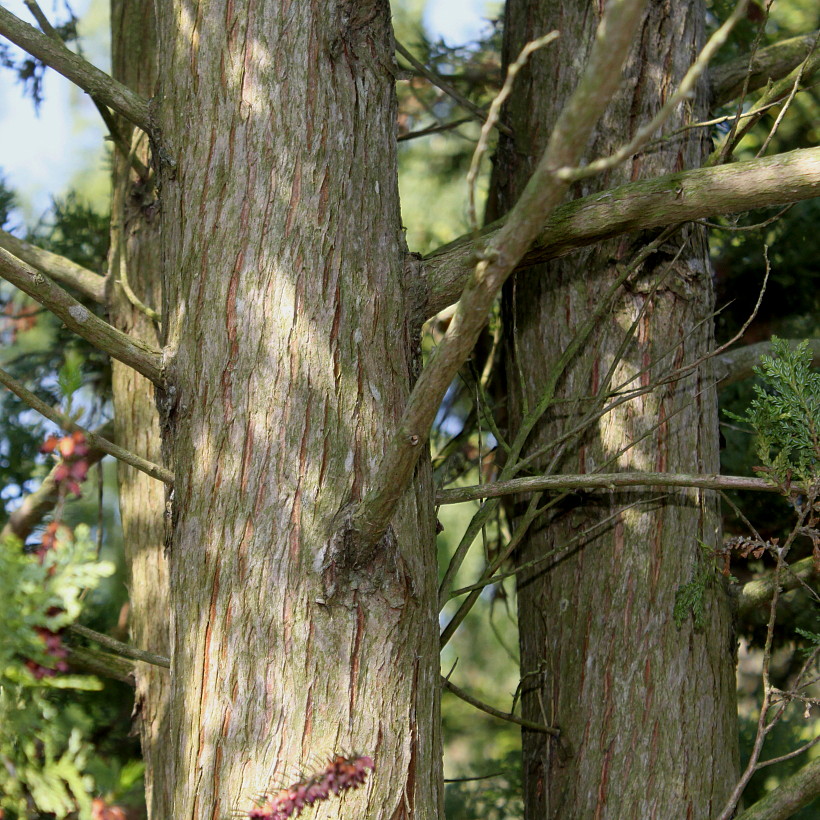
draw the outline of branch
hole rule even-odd
[[[151,133],[148,101],[144,99],[61,44],[15,16],[0,5],[0,34],[68,79],[85,91],[145,131]]]
[[[818,32],[813,32],[784,40],[757,52],[753,58],[747,91],[753,91],[765,86],[769,80],[778,80],[786,76],[805,59]],[[710,96],[713,108],[722,105],[732,100],[741,93],[746,76],[750,69],[748,55],[743,55],[713,69],[710,76]],[[805,76],[806,81],[810,80],[810,76]]]
[[[747,616],[760,607],[770,602],[774,593],[776,580],[774,574],[769,573],[762,577],[748,582],[741,587],[737,594],[737,613],[740,618]],[[805,583],[809,584],[820,576],[820,573],[815,566],[814,559],[810,556],[789,566],[780,579],[780,587],[784,592],[800,587]]]
[[[560,203],[568,188],[568,183],[558,178],[556,170],[578,164],[599,118],[610,102],[620,83],[623,65],[645,5],[645,0],[613,0],[608,3],[597,32],[591,55],[578,86],[560,114],[545,151],[525,189],[503,226],[484,249],[472,274],[467,281],[446,334],[416,383],[394,437],[389,443],[370,490],[351,517],[350,523],[364,545],[375,545],[386,530],[399,499],[407,488],[445,391],[474,346],[498,292],[537,236],[547,217]]]
[[[110,138],[116,147],[129,161],[141,180],[145,181],[148,177],[148,168],[130,151],[116,122],[114,117],[106,106],[97,98],[93,96],[91,98],[101,117],[109,133]],[[65,42],[51,24],[47,17],[38,4],[36,0],[23,0],[38,23],[43,33],[65,47]]]
[[[71,330],[95,346],[133,368],[157,385],[163,384],[162,359],[160,351],[116,329],[95,315],[42,273],[17,258],[4,249],[0,247],[0,276],[19,288],[52,312]]]
[[[741,380],[754,376],[753,367],[759,364],[761,355],[771,355],[772,350],[770,342],[760,342],[728,351],[719,355],[714,359],[716,376],[718,380],[718,387],[722,388]],[[820,339],[807,339],[809,348],[812,352],[812,367],[820,367]],[[800,345],[803,340],[786,340],[793,349]]]
[[[459,687],[452,683],[446,678],[442,676],[441,683],[444,688],[469,704],[488,714],[506,721],[514,723],[530,730],[556,737],[560,735],[560,730],[533,722],[517,716],[512,713],[507,713],[497,709],[473,697]]]
[[[626,473],[535,476],[437,491],[435,498],[436,505],[450,504],[487,498],[492,498],[521,493],[589,489],[601,489],[610,490],[620,487],[690,487],[719,490],[745,490],[769,492],[779,492],[779,488],[764,479],[735,476],[674,474],[670,473],[637,473]]]
[[[787,203],[812,198],[820,194],[820,148],[809,148],[754,160],[666,175],[650,180],[632,183],[576,200],[557,209],[543,225],[518,267],[523,268],[565,255],[578,248],[633,231],[658,228],[693,220]],[[428,283],[427,302],[422,307],[422,318],[427,319],[454,302],[472,274],[476,251],[472,236],[465,235],[428,255],[422,262],[422,272]],[[481,247],[495,246],[509,218],[492,223],[483,230]]]
[[[0,383],[14,393],[24,402],[64,430],[74,432],[81,432],[85,437],[90,447],[98,449],[169,485],[173,483],[173,474],[165,468],[148,461],[122,448],[99,435],[82,427],[74,422],[71,418],[55,410],[37,397],[0,367]]]
[[[24,542],[46,514],[55,507],[59,499],[58,485],[54,478],[56,465],[42,482],[39,488],[26,496],[21,506],[12,513],[0,533],[0,540],[8,536],[14,536]],[[84,457],[90,466],[100,461],[106,453],[99,447],[90,446],[89,453]],[[109,422],[97,430],[94,435],[107,436],[113,433],[113,423]]]
[[[41,271],[56,281],[73,288],[99,304],[105,304],[106,300],[105,288],[106,278],[64,257],[38,247],[20,239],[0,229],[0,246],[14,256]]]
[[[140,661],[164,668],[171,668],[171,663],[170,659],[124,643],[106,635],[77,624],[73,624],[66,628],[68,632],[98,643],[117,656]]]
[[[77,646],[66,643],[65,646],[68,651],[67,660],[71,667],[77,671],[121,681],[134,688],[135,684],[134,674],[135,670],[134,663],[101,651]]]
[[[793,775],[782,781],[778,787],[769,792],[766,796],[736,817],[736,820],[788,820],[799,810],[820,795],[820,756],[805,765]]]
[[[397,52],[405,59],[423,76],[431,83],[449,96],[481,122],[486,122],[488,114],[483,109],[461,94],[441,77],[414,57],[412,53],[397,40],[395,46]],[[497,129],[512,137],[512,132],[507,126],[500,124]]]

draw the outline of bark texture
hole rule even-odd
[[[365,493],[390,434],[395,428],[415,374],[416,328],[409,323],[411,299],[403,275],[404,249],[397,194],[392,42],[388,2],[176,2],[158,2],[160,44],[161,223],[170,386],[163,399],[166,445],[175,474],[171,546],[172,672],[171,721],[173,818],[223,818],[250,809],[257,794],[292,782],[338,753],[370,755],[376,767],[365,788],[314,807],[316,818],[437,818],[441,817],[438,665],[433,512],[429,465],[419,466],[414,486],[403,498],[388,534],[376,548],[362,551],[345,533],[345,509]]]
[[[681,488],[667,493],[643,492],[571,499],[535,523],[519,552],[519,564],[542,560],[519,576],[519,610],[524,717],[560,727],[561,741],[524,731],[526,818],[708,818],[721,807],[735,780],[737,759],[732,628],[726,592],[710,580],[705,596],[704,624],[696,628],[691,615],[679,630],[672,617],[676,590],[700,574],[705,560],[697,539],[712,546],[721,540],[714,492]],[[554,403],[531,436],[529,454],[574,427],[591,406],[612,368],[612,385],[647,386],[670,370],[702,357],[711,345],[712,288],[707,249],[701,231],[687,228],[654,253],[628,284],[559,381]],[[511,434],[539,400],[551,370],[583,322],[596,309],[618,271],[650,236],[633,236],[606,242],[520,274],[505,289],[504,309],[508,338],[506,368]],[[716,397],[709,364],[686,377],[628,402],[573,439],[556,461],[556,446],[531,465],[534,473],[650,470],[701,473],[718,472]],[[562,38],[534,58],[505,112],[516,140],[501,139],[495,166],[489,219],[503,215],[520,192],[584,61],[598,20],[599,6],[578,0],[540,2],[511,0],[506,7],[505,60],[512,61],[526,42],[557,27]],[[664,104],[702,44],[704,11],[700,2],[650,3],[625,71],[627,78],[599,127],[586,158],[611,154]],[[697,130],[635,157],[623,167],[574,186],[574,198],[638,179],[699,166],[705,148]],[[703,118],[705,95],[701,92],[667,127]],[[633,336],[613,368],[619,346],[634,322]],[[612,515],[609,525],[583,536],[592,525]],[[581,542],[568,550],[563,545],[581,534]]]
[[[120,151],[114,153],[109,309],[110,321],[119,329],[157,348],[161,345],[157,325],[129,301],[121,283],[123,275],[142,303],[158,308],[162,302],[157,207],[152,184],[140,180]],[[162,483],[118,461],[119,498],[126,558],[130,576],[130,639],[138,647],[166,657],[170,655],[168,566],[164,553],[164,514],[166,489]],[[168,706],[171,679],[167,669],[136,663],[135,717],[140,734],[145,766],[146,802],[151,820],[172,817],[171,782],[164,776],[172,750],[169,743]],[[153,4],[113,0],[112,5],[112,76],[140,95],[149,99],[156,91],[156,32]],[[157,464],[162,464],[161,437],[153,384],[130,368],[114,360],[112,377],[117,443]],[[120,118],[119,125],[126,142],[143,164],[151,164],[147,136]]]

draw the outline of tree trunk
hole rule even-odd
[[[151,184],[140,180],[121,150],[114,151],[109,307],[110,321],[119,329],[158,348],[158,325],[130,302],[121,283],[123,278],[141,301],[157,309],[161,304],[161,280],[156,207]],[[119,495],[125,553],[130,575],[130,633],[134,645],[166,657],[170,654],[168,628],[169,611],[167,562],[164,553],[165,488],[161,483],[124,463],[118,462]],[[171,681],[167,670],[141,663],[136,665],[135,716],[140,733],[145,767],[146,800],[150,818],[161,820],[172,816],[171,783],[161,775],[173,750],[168,742],[168,699]],[[153,4],[112,0],[112,75],[145,98],[152,97],[156,88],[156,33]],[[130,367],[112,359],[116,439],[119,444],[156,464],[161,463],[161,438],[153,385]],[[150,165],[148,138],[124,119],[118,118],[119,130],[136,157],[145,165]]]
[[[441,789],[434,521],[429,463],[421,465],[382,543],[366,552],[345,536],[345,508],[362,497],[396,426],[415,375],[418,327],[413,327],[397,193],[392,39],[388,3],[203,2],[195,5],[159,2],[158,19],[161,88],[156,107],[161,136],[161,241],[169,389],[162,399],[165,445],[175,477],[170,549],[172,682],[170,738],[175,760],[165,775],[174,792],[174,820],[226,817],[250,809],[260,792],[291,783],[338,753],[371,756],[376,768],[366,788],[314,808],[316,818],[440,818]]]
[[[698,541],[711,547],[721,543],[716,494],[687,489],[663,494],[649,490],[574,495],[534,522],[517,555],[523,716],[560,727],[561,739],[523,732],[526,818],[709,818],[722,806],[736,778],[737,752],[733,634],[726,591],[715,579]],[[713,298],[707,248],[701,229],[688,227],[667,241],[631,278],[558,381],[554,402],[531,436],[525,456],[571,430],[593,406],[625,336],[635,322],[631,339],[614,367],[610,386],[647,387],[672,370],[700,359],[711,347]],[[647,470],[704,473],[719,472],[716,398],[710,364],[704,363],[682,379],[661,385],[607,413],[561,451],[554,445],[531,466],[534,473]],[[516,276],[504,293],[510,433],[517,432],[527,411],[538,403],[551,371],[583,323],[599,305],[617,273],[651,237],[632,237],[606,242]],[[589,2],[509,0],[505,24],[504,57],[508,64],[528,40],[558,28],[562,37],[532,59],[505,111],[516,139],[501,138],[494,171],[489,217],[494,219],[509,208],[522,189],[587,55],[600,12]],[[599,126],[586,158],[609,155],[647,121],[673,92],[703,42],[704,10],[701,2],[650,3],[625,71],[627,79]],[[575,185],[573,197],[630,181],[700,165],[706,146],[701,129],[690,130],[659,146],[649,147],[620,168]],[[705,573],[707,582],[701,623],[690,614],[679,629],[673,619],[676,589]],[[704,118],[704,98],[701,92],[666,124],[667,130]],[[513,518],[519,527],[524,506],[518,505]]]

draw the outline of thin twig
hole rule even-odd
[[[574,181],[594,175],[617,166],[639,151],[657,130],[671,115],[680,103],[689,97],[697,82],[718,50],[722,47],[735,25],[742,17],[746,8],[747,0],[740,0],[730,16],[713,34],[683,78],[678,88],[666,101],[655,116],[646,124],[638,129],[633,139],[610,156],[596,160],[581,168],[564,167],[557,172],[560,178]]]
[[[443,490],[436,492],[435,503],[441,505],[460,503],[486,498],[496,498],[509,495],[541,491],[592,489],[612,490],[629,487],[691,487],[716,490],[741,490],[761,492],[780,492],[768,479],[726,475],[708,474],[704,475],[642,472],[625,472],[623,473],[534,476]]]
[[[791,90],[767,136],[756,155],[757,159],[766,153],[765,152],[778,129],[800,86],[807,63],[805,60],[798,66]],[[810,52],[811,55],[817,48],[820,37],[819,31],[812,45]]]
[[[494,717],[516,724],[532,731],[550,735],[556,737],[560,735],[560,730],[556,728],[547,726],[521,718],[513,714],[501,711],[475,698],[442,676],[441,681],[442,687],[476,708]]]
[[[817,735],[816,737],[789,753],[758,763],[755,768],[756,771],[771,765],[783,762],[798,756],[814,746],[820,741],[820,735]]]
[[[120,331],[98,317],[45,275],[0,247],[0,276],[26,293],[56,315],[69,329],[95,346],[133,368],[157,385],[163,385],[163,366],[161,353],[140,340],[135,339]]]
[[[765,10],[763,22],[758,26],[755,38],[748,56],[748,61],[736,109],[736,114],[729,132],[719,153],[717,163],[721,164],[725,163],[739,139],[737,135],[741,114],[749,88],[751,79],[753,62],[763,34],[768,17],[772,0],[768,0]],[[755,118],[745,126],[746,130],[759,119],[760,114],[756,113]]]
[[[131,305],[141,312],[150,319],[158,324],[162,322],[160,314],[137,297],[130,286],[127,275],[127,268],[126,255],[122,247],[118,247],[117,252],[120,277],[118,281]]]
[[[4,370],[0,367],[0,383],[10,390],[29,406],[66,431],[81,432],[90,446],[102,451],[169,485],[173,484],[173,474],[165,468],[148,461],[128,451],[91,431],[84,428],[77,424],[69,417],[47,405]]]
[[[148,101],[138,95],[59,43],[18,18],[0,5],[0,34],[67,78],[79,87],[125,117],[135,125],[150,133],[151,129]]]
[[[66,629],[71,633],[95,642],[104,647],[115,655],[140,661],[164,668],[171,668],[171,663],[170,659],[124,643],[104,634],[77,624],[72,624]]]
[[[431,70],[420,61],[404,46],[396,40],[396,51],[404,58],[419,72],[434,85],[443,91],[465,109],[471,112],[478,120],[484,122],[487,118],[486,112],[459,92],[439,75]],[[498,128],[507,135],[512,136],[510,129],[502,125]]]
[[[402,134],[397,137],[397,142],[407,141],[419,138],[433,134],[452,130],[466,123],[474,121],[472,117],[462,118],[446,123],[441,123],[417,130]]]
[[[468,197],[468,215],[470,228],[476,235],[478,231],[478,222],[475,202],[476,184],[482,158],[488,147],[490,134],[497,125],[500,117],[501,108],[503,104],[511,94],[515,79],[520,70],[525,66],[530,56],[536,51],[554,41],[559,36],[559,32],[554,31],[526,44],[515,61],[509,65],[504,83],[501,89],[492,101],[477,143],[473,153],[469,170],[467,175]]]

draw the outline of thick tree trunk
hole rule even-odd
[[[109,308],[110,320],[117,328],[158,348],[160,342],[156,323],[130,302],[122,285],[123,277],[141,301],[158,309],[161,303],[161,288],[158,222],[152,185],[140,180],[121,151],[114,151]],[[164,656],[170,655],[168,627],[169,613],[167,562],[164,553],[165,488],[160,482],[119,461],[118,471],[120,507],[125,550],[130,576],[130,635],[134,645]],[[135,716],[140,733],[145,767],[146,800],[150,819],[161,820],[172,816],[171,782],[163,776],[172,749],[168,741],[168,699],[171,681],[167,670],[146,664],[136,664]],[[112,75],[146,99],[152,97],[156,87],[156,31],[152,4],[112,0]],[[132,369],[113,359],[113,390],[117,443],[157,464],[161,463],[161,437],[153,384]],[[119,131],[143,165],[151,165],[147,136],[119,117]]]
[[[167,0],[157,3],[160,38],[161,218],[169,388],[164,398],[166,447],[175,476],[170,553],[172,670],[171,731],[174,819],[224,818],[247,809],[264,789],[287,784],[339,752],[372,756],[376,768],[366,788],[314,808],[316,818],[440,818],[441,790],[434,524],[429,466],[422,464],[382,544],[366,553],[344,536],[344,509],[363,495],[401,413],[417,366],[413,352],[418,327],[411,327],[397,189],[392,40],[387,2],[350,3],[202,2],[192,6]]]
[[[709,579],[702,626],[689,617],[679,630],[672,619],[676,590],[696,577],[708,560],[697,541],[713,547],[720,539],[717,504],[713,492],[681,489],[657,498],[658,492],[622,492],[573,497],[535,523],[518,553],[523,716],[560,727],[560,743],[542,734],[523,733],[526,818],[709,818],[723,804],[735,780],[737,760],[732,627],[725,590]],[[613,373],[612,385],[645,386],[708,352],[711,344],[712,291],[707,248],[700,230],[687,228],[663,245],[632,278],[559,381],[554,404],[532,434],[526,455],[573,428],[591,407],[633,322],[635,331]],[[619,269],[648,237],[609,241],[517,276],[504,290],[510,432],[516,432],[527,410],[537,404],[551,369],[607,290]],[[533,465],[533,471],[656,470],[707,473],[718,472],[716,397],[709,364],[703,364],[684,379],[661,386],[620,406],[595,423],[553,464],[554,446]],[[526,42],[557,27],[562,37],[533,59],[506,111],[516,141],[502,139],[496,160],[490,218],[505,212],[520,192],[587,55],[597,18],[596,6],[585,1],[541,2],[508,2],[504,49],[509,62]],[[630,138],[673,91],[702,44],[704,12],[701,2],[650,3],[626,70],[627,80],[600,125],[587,158],[607,155]],[[637,156],[621,168],[575,186],[574,196],[650,176],[700,165],[703,153],[702,131],[695,129]],[[666,125],[668,129],[703,117],[702,93]],[[584,536],[589,528],[606,519],[609,523]]]

